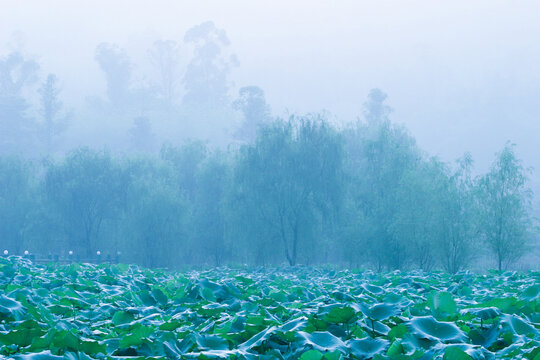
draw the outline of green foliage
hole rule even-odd
[[[453,343],[458,342],[463,342],[465,339],[465,334],[454,324],[450,322],[440,322],[431,316],[426,316],[422,317],[415,317],[410,323],[411,329],[415,334],[418,337],[430,340]]]
[[[527,180],[527,172],[516,155],[513,145],[507,144],[498,155],[489,172],[480,179],[479,186],[481,209],[482,233],[486,243],[496,258],[499,271],[506,269],[509,264],[519,259],[525,252],[531,239],[532,219],[530,212],[532,193],[526,186]]]
[[[470,356],[464,351],[458,347],[454,346],[450,347],[447,347],[444,352],[443,360],[451,360],[449,359],[456,360],[472,360],[472,357]]]
[[[451,293],[447,292],[433,292],[428,295],[427,303],[436,318],[443,317],[447,315],[453,316],[457,311],[457,307],[453,297]]]
[[[36,220],[32,217],[35,215],[37,202],[35,198],[36,194],[34,180],[32,176],[34,168],[30,162],[17,157],[0,157],[0,235],[4,249],[9,249],[14,253],[21,253],[23,244],[27,239],[26,233]]]
[[[539,331],[532,317],[539,304],[536,298],[523,299],[503,311],[479,305],[510,296],[517,299],[521,289],[532,287],[538,279],[538,273],[505,275],[472,276],[466,280],[471,288],[470,295],[448,297],[448,290],[460,281],[460,275],[433,273],[421,275],[411,272],[376,274],[369,271],[358,273],[317,268],[275,269],[249,271],[225,269],[180,273],[151,270],[134,266],[94,265],[36,266],[22,258],[0,258],[0,317],[0,355],[20,359],[100,359],[104,358],[217,359],[271,359],[280,358],[329,360],[348,359],[435,359],[534,358],[538,356]],[[414,285],[420,280],[442,291],[431,293],[428,307],[424,298],[425,290]],[[435,309],[442,314],[453,313],[453,321],[439,321],[430,314]],[[31,277],[31,285],[26,287],[15,280],[23,274]],[[383,299],[394,299],[394,304],[382,304]],[[282,296],[271,296],[270,288]]]
[[[339,136],[324,119],[316,118],[292,118],[287,121],[278,121],[262,129],[254,145],[246,145],[241,149],[234,177],[238,187],[238,196],[246,210],[257,222],[258,242],[269,242],[277,240],[282,246],[285,257],[290,265],[294,265],[298,262],[300,249],[316,246],[318,227],[321,222],[329,218],[340,205],[341,195],[341,144]],[[310,239],[308,244],[303,240]]]
[[[45,177],[45,190],[48,202],[58,214],[67,239],[69,248],[73,250],[86,251],[86,255],[94,254],[95,249],[95,242],[104,221],[113,217],[118,208],[120,199],[125,190],[127,180],[116,162],[106,153],[95,152],[87,148],[83,148],[69,154],[62,163],[50,165]]]
[[[151,267],[183,268],[191,266],[225,265],[246,266],[334,264],[351,268],[373,268],[377,270],[441,269],[451,273],[459,273],[470,266],[473,260],[491,254],[501,270],[519,258],[529,246],[535,229],[530,213],[530,193],[526,183],[526,173],[510,145],[502,151],[489,173],[476,179],[472,177],[472,159],[467,154],[453,167],[423,153],[405,128],[390,123],[385,93],[373,91],[365,105],[366,119],[344,129],[335,128],[323,115],[294,116],[260,124],[256,137],[226,151],[211,149],[202,141],[187,142],[182,147],[164,146],[158,156],[140,154],[123,157],[87,148],[77,149],[60,158],[34,162],[16,157],[0,157],[0,236],[9,254],[22,255],[25,249],[41,257],[93,260],[99,250],[104,260],[120,257],[123,261]],[[452,320],[456,312],[446,294],[427,298],[433,315],[439,320]],[[248,88],[244,102],[260,108],[262,92]],[[538,298],[538,288],[530,287],[520,298]],[[453,295],[471,290],[465,282],[461,287],[447,292]],[[272,290],[271,297],[281,299],[286,295]],[[419,282],[428,293],[439,290]],[[353,295],[343,293],[344,300]]]

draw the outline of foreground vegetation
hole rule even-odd
[[[24,259],[10,257],[0,259],[0,357],[31,360],[80,359],[130,359],[145,358],[168,359],[329,359],[540,359],[540,272],[476,275],[466,272],[450,275],[445,273],[393,272],[382,274],[311,268],[293,268],[266,270],[219,269],[178,273],[146,269],[131,265],[84,265],[80,264],[36,266]]]

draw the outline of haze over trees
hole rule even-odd
[[[76,149],[59,158],[43,162],[10,155],[1,157],[0,230],[4,247],[20,255],[26,248],[36,253],[65,253],[69,250],[90,258],[98,250],[110,256],[121,253],[124,261],[137,262],[150,267],[200,265],[248,264],[253,266],[334,264],[353,267],[372,267],[379,270],[420,268],[425,270],[442,269],[453,272],[471,267],[471,261],[486,257],[501,270],[514,266],[534,240],[534,224],[530,212],[530,191],[526,184],[526,171],[516,157],[513,146],[508,145],[498,154],[488,174],[475,177],[471,175],[472,160],[467,154],[453,167],[422,152],[404,128],[391,123],[386,114],[375,118],[372,112],[366,112],[366,119],[340,130],[321,115],[293,116],[287,119],[276,119],[261,126],[254,141],[226,151],[210,148],[202,142],[190,142],[180,147],[164,146],[159,154],[117,155],[88,148]],[[371,108],[374,100],[370,95],[365,108]]]
[[[521,257],[527,249],[527,241],[531,238],[532,222],[530,211],[532,192],[527,186],[527,172],[515,154],[514,146],[507,144],[497,157],[489,172],[482,177],[479,181],[481,212],[480,220],[482,223],[481,230],[489,248],[496,257],[499,271]]]
[[[387,94],[375,88],[358,107],[362,116],[347,125],[323,113],[274,115],[261,87],[250,83],[234,88],[230,73],[239,65],[226,32],[209,21],[188,29],[182,41],[163,39],[152,42],[146,53],[154,76],[147,79],[122,45],[103,42],[96,47],[93,57],[103,76],[104,94],[90,96],[74,112],[63,100],[62,79],[42,68],[33,57],[17,50],[0,57],[0,245],[11,253],[64,254],[69,251],[91,258],[97,251],[150,267],[243,264],[254,266],[332,264],[351,267],[369,267],[380,271],[402,269],[443,270],[454,273],[479,263],[501,270],[532,265],[519,262],[528,249],[534,249],[538,233],[531,205],[532,193],[527,181],[529,172],[517,157],[515,145],[507,144],[495,157],[492,167],[484,174],[478,174],[469,153],[451,164],[425,153],[405,127],[393,122]]]

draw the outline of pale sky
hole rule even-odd
[[[497,151],[509,140],[518,144],[518,152],[527,165],[537,168],[533,181],[536,192],[540,189],[540,1],[461,0],[443,1],[430,0],[416,1],[401,0],[347,1],[262,1],[183,1],[155,0],[151,1],[53,0],[0,0],[0,55],[7,53],[15,31],[23,33],[26,52],[38,56],[43,69],[56,73],[63,81],[63,87],[73,103],[83,102],[86,96],[102,91],[104,81],[93,58],[96,45],[104,41],[117,43],[126,49],[135,62],[143,58],[147,47],[157,38],[181,41],[186,30],[204,21],[211,20],[226,32],[231,42],[230,51],[237,55],[241,64],[231,75],[236,87],[253,84],[263,88],[275,114],[327,110],[341,120],[351,120],[361,113],[361,105],[370,89],[378,86],[389,95],[389,104],[395,109],[393,120],[406,125],[424,150],[449,161],[468,151],[472,152],[479,169],[485,170]]]

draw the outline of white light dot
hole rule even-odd
[[[7,249],[5,250],[4,250],[3,254],[5,255],[9,255],[7,254],[9,253]]]
[[[70,254],[68,255],[73,255],[73,251],[70,250],[68,253]]]
[[[101,255],[101,252],[98,250],[96,253],[98,256]]]
[[[29,255],[29,251],[27,250],[25,250],[24,253],[24,255]]]

